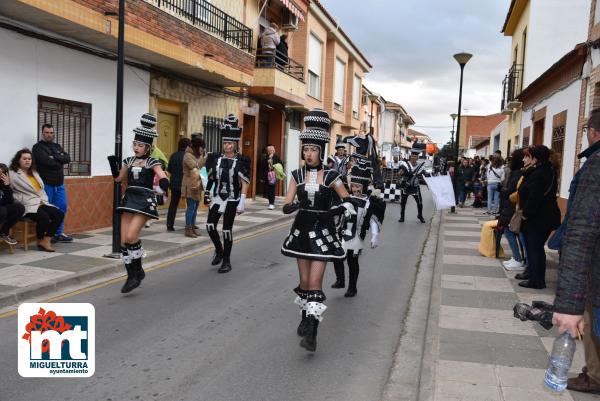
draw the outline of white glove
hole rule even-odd
[[[246,195],[244,194],[243,193],[240,197],[240,199],[238,205],[236,209],[237,214],[240,214],[244,213],[245,209],[245,203]]]
[[[378,239],[378,235],[374,234],[376,235],[371,235],[371,248],[373,248],[373,249],[378,247],[379,243]]]

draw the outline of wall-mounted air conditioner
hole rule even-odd
[[[282,28],[285,30],[297,30],[299,21],[298,17],[290,12],[287,8],[284,12]]]

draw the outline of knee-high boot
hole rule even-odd
[[[334,264],[334,269],[336,277],[336,281],[335,282],[331,287],[332,288],[344,288],[345,286],[345,274],[344,261],[342,260],[336,260],[332,263]]]
[[[420,222],[422,223],[426,223],[425,219],[423,217],[423,204],[421,203],[417,203],[418,215],[417,217]]]
[[[211,263],[213,266],[220,264],[223,258],[223,247],[217,230],[214,223],[207,223],[206,225],[207,231],[211,240],[213,243],[215,248],[215,252]]]
[[[349,284],[348,289],[344,296],[347,297],[352,297],[356,296],[357,292],[357,281],[359,273],[359,266],[357,257],[353,257],[354,260],[349,260]]]
[[[218,269],[218,273],[226,273],[232,270],[232,267],[230,261],[230,256],[233,242],[232,231],[230,230],[223,230],[223,242],[224,246],[223,255],[222,266]]]
[[[140,285],[140,281],[136,272],[133,265],[133,259],[130,250],[131,244],[126,244],[126,246],[122,246],[121,249],[122,259],[127,272],[127,277],[126,281],[121,289],[121,293],[127,293],[138,287]]]
[[[320,290],[309,290],[307,296],[307,305],[306,303],[307,319],[306,330],[300,344],[300,346],[311,352],[316,351],[317,343],[316,339],[319,322],[323,319],[322,314],[327,308],[323,303],[326,299],[325,294]]]
[[[302,319],[297,329],[298,336],[303,337],[306,331],[307,323],[308,323],[307,318],[306,312],[307,296],[308,291],[301,289],[299,285],[293,290],[297,295],[296,300],[295,298],[294,303],[300,307]]]

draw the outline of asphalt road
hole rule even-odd
[[[96,374],[91,378],[52,379],[22,378],[17,373],[17,316],[0,318],[0,401],[75,400],[113,401],[130,400],[290,401],[299,400],[329,400],[360,401],[379,400],[392,363],[412,289],[418,261],[430,225],[417,222],[414,201],[410,198],[406,223],[398,224],[399,206],[393,203],[388,206],[379,249],[367,250],[362,256],[357,298],[343,298],[344,290],[329,288],[334,279],[332,266],[328,266],[325,283],[328,310],[319,329],[317,353],[312,354],[301,348],[295,332],[300,316],[291,289],[297,285],[296,261],[280,254],[279,249],[289,227],[275,229],[271,232],[243,240],[234,245],[231,274],[219,275],[209,263],[211,255],[207,253],[174,263],[149,273],[141,288],[126,296],[119,293],[121,281],[68,297],[59,302],[91,302],[96,309]],[[428,191],[423,186],[426,218],[432,215],[432,205]]]

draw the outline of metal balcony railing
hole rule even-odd
[[[257,50],[255,68],[276,68],[293,77],[302,82],[304,82],[304,66],[298,63],[283,53],[277,50],[275,54],[266,54],[260,49]]]
[[[252,39],[253,33],[251,29],[233,17],[229,15],[205,0],[144,0],[170,13],[175,15],[188,23],[214,35],[234,46],[249,53],[252,53]]]
[[[513,64],[508,73],[505,77],[503,81],[503,96],[501,106],[501,110],[504,110],[508,103],[514,101],[521,92],[522,91],[523,75],[523,64]]]

